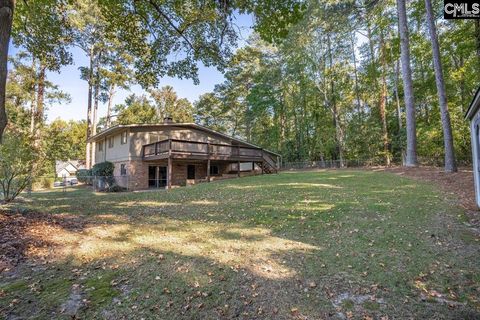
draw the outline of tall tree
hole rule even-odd
[[[193,108],[190,102],[186,98],[179,99],[173,87],[169,86],[165,86],[160,89],[150,89],[149,93],[155,103],[155,107],[157,112],[157,121],[162,121],[166,117],[171,117],[174,121],[179,122],[193,122]]]
[[[8,50],[13,20],[14,9],[15,5],[15,0],[0,0],[0,142],[2,141],[3,133],[6,127],[7,123],[7,117],[5,105],[6,91],[7,72],[8,56]]]
[[[143,95],[139,96],[132,94],[126,99],[124,104],[117,105],[115,108],[117,114],[116,123],[125,125],[128,124],[155,123],[159,121],[156,110],[154,105],[149,101],[147,97]]]
[[[406,112],[407,147],[406,154],[406,159],[405,166],[418,166],[417,155],[416,119],[415,112],[416,114],[413,88],[412,75],[410,61],[410,48],[408,26],[406,7],[406,0],[396,0],[397,4],[398,21],[401,49],[401,57],[402,75],[404,90],[404,97]]]
[[[445,165],[445,172],[456,172],[457,170],[454,151],[453,140],[450,117],[447,100],[445,85],[442,67],[440,51],[436,27],[433,12],[432,5],[430,0],[425,0],[427,22],[432,46],[434,70],[440,109],[443,132]]]
[[[381,73],[381,85],[379,106],[380,116],[382,127],[383,153],[384,153],[385,165],[390,166],[390,159],[389,144],[387,122],[386,108],[387,106],[387,80],[386,82],[387,73],[386,50],[385,46],[386,46],[384,37],[383,30],[380,30],[380,47]]]
[[[110,37],[107,30],[107,20],[98,1],[96,0],[74,1],[69,8],[68,20],[73,30],[73,43],[82,50],[87,55],[89,63],[88,66],[80,68],[81,74],[81,78],[86,81],[88,85],[87,102],[87,133],[86,156],[86,163],[87,169],[91,167],[94,157],[95,147],[87,140],[96,133],[97,123],[97,112],[100,93],[100,69],[110,47]]]
[[[53,71],[58,72],[63,65],[71,64],[72,60],[71,54],[68,49],[70,42],[70,31],[66,23],[63,1],[53,0],[43,0],[41,1],[31,1],[27,2],[23,1],[18,2],[14,19],[13,41],[16,46],[21,48],[27,52],[32,58],[32,64],[36,71],[34,76],[35,86],[37,96],[32,106],[34,110],[32,120],[35,146],[39,146],[44,123],[44,116],[46,95],[47,71]]]

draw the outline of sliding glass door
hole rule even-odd
[[[167,167],[165,166],[149,166],[148,175],[148,184],[149,188],[162,188],[166,187],[167,183]]]

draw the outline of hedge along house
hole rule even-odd
[[[166,118],[163,124],[150,124],[118,125],[107,129],[88,139],[95,151],[93,157],[94,164],[109,161],[115,165],[114,176],[118,177],[125,176],[129,179],[116,179],[118,184],[131,190],[138,190],[152,188],[169,188],[188,185],[220,179],[264,173],[272,173],[277,172],[280,166],[281,156],[277,154],[241,140],[193,123],[174,123],[170,118]]]
[[[477,206],[480,207],[480,111],[480,87],[476,92],[474,97],[466,113],[465,118],[470,121],[471,142],[472,150],[472,154],[473,170],[475,186],[475,194]]]

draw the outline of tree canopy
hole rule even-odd
[[[392,161],[416,164],[417,152],[421,162],[440,163],[444,155],[451,168],[455,168],[454,150],[459,161],[470,161],[470,142],[463,114],[480,79],[480,25],[467,20],[440,20],[441,3],[433,1],[407,3],[403,0],[378,2],[350,1],[218,1],[102,0],[75,1],[63,0],[33,0],[26,2],[2,2],[2,6],[14,10],[12,38],[15,45],[22,49],[22,53],[11,60],[12,67],[6,100],[7,111],[14,125],[29,127],[36,148],[49,147],[48,133],[62,138],[66,131],[86,126],[86,137],[115,124],[159,122],[167,115],[179,122],[195,122],[242,138],[281,153],[287,161],[367,159],[372,163],[388,164]],[[49,104],[67,101],[69,97],[47,79],[46,71],[58,71],[62,65],[72,63],[71,46],[81,47],[89,59],[88,66],[80,66],[82,79],[88,82],[86,124],[54,122],[45,126],[45,110]],[[217,68],[223,72],[225,80],[192,104],[186,99],[180,98],[172,87],[160,86],[160,80],[166,76],[191,79],[198,84],[198,65]],[[238,48],[239,34],[235,19],[240,13],[254,16],[253,33],[244,47]],[[113,107],[113,98],[118,88],[127,88],[139,83],[145,91],[144,95],[131,95],[121,104]],[[108,105],[107,116],[98,120],[98,106],[101,102]],[[54,149],[45,153],[51,158],[60,156]],[[68,153],[78,157],[81,153],[76,149]],[[5,30],[9,36],[8,21],[4,20]],[[92,147],[86,143],[87,159]],[[72,136],[61,141],[75,141]]]

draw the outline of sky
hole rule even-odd
[[[59,86],[59,89],[69,94],[71,98],[71,102],[49,106],[46,112],[48,123],[58,118],[65,120],[77,120],[86,119],[87,107],[87,99],[88,89],[87,82],[80,79],[80,74],[79,67],[88,66],[88,59],[84,52],[74,46],[71,50],[74,64],[62,67],[60,72],[51,72],[47,73],[48,80]],[[199,63],[199,75],[200,85],[195,85],[191,79],[181,79],[166,77],[160,79],[159,88],[168,85],[173,87],[180,98],[186,98],[193,103],[201,94],[213,91],[215,85],[224,82],[223,74],[214,67],[206,67]],[[239,36],[238,47],[244,46],[248,36],[252,33],[253,19],[252,15],[239,15],[235,17],[235,22],[239,29]],[[140,86],[136,85],[127,90],[117,90],[114,98],[113,105],[123,103],[126,97],[133,93],[140,94],[144,92]],[[99,117],[106,116],[106,104],[99,104]],[[20,50],[12,46],[9,54],[13,55]]]

